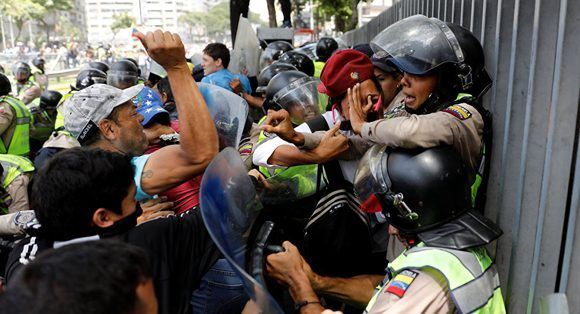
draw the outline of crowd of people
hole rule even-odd
[[[497,225],[483,216],[490,151],[491,115],[480,103],[492,82],[486,71],[482,46],[473,34],[461,26],[416,14],[389,26],[368,43],[341,50],[335,38],[320,38],[315,53],[283,41],[267,42],[261,55],[259,76],[251,77],[229,71],[230,50],[222,43],[210,43],[203,49],[201,65],[189,63],[179,35],[161,31],[135,34],[152,63],[147,72],[135,59],[123,58],[109,64],[95,60],[83,67],[70,91],[64,95],[49,89],[42,58],[13,66],[15,86],[0,72],[0,166],[3,172],[0,193],[0,312],[12,313],[254,313],[271,310],[306,313],[340,311],[346,313],[506,313],[497,271],[485,247],[503,234]],[[250,248],[257,246],[255,234],[271,221],[277,229],[264,259],[256,259]],[[229,232],[225,237],[247,241],[238,249],[222,242],[207,215],[212,209]],[[242,181],[216,159],[227,157],[243,165]],[[257,272],[238,264],[238,257],[252,259]],[[211,172],[225,182],[220,185],[205,177]],[[255,191],[256,200],[237,205],[245,197],[252,200]],[[258,284],[270,297],[255,292]],[[251,287],[244,278],[255,277]],[[255,220],[248,212],[260,213]],[[265,306],[264,299],[277,305]]]

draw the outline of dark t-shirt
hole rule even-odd
[[[219,252],[210,237],[201,218],[201,212],[196,208],[181,215],[158,219],[139,225],[123,235],[115,236],[114,239],[138,246],[146,251],[149,258],[156,294],[159,304],[159,313],[189,313],[189,302],[193,292],[198,286],[203,275],[207,272],[220,256]],[[31,261],[41,252],[54,247],[55,241],[40,237],[30,237],[20,242],[11,253],[7,264],[6,273],[8,287],[11,279],[21,266]]]

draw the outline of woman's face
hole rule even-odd
[[[379,99],[380,93],[375,84],[370,78],[360,83],[360,98],[361,104],[366,105],[368,100],[368,96],[371,96],[371,102],[376,103]],[[349,110],[350,106],[347,96],[341,102],[341,114],[346,120],[350,120]]]
[[[418,110],[428,99],[432,92],[434,92],[437,86],[438,78],[436,74],[431,74],[419,76],[407,73],[404,73],[401,80],[402,90],[405,95],[404,101],[407,108],[414,110]]]
[[[396,73],[389,73],[375,67],[374,70],[374,74],[381,86],[384,98],[384,104],[388,105],[395,97],[400,89],[398,89],[401,79],[401,75]]]

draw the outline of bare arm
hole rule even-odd
[[[373,296],[375,287],[379,285],[384,277],[380,275],[361,275],[349,278],[329,277],[325,277],[314,274],[313,278],[311,282],[315,291],[318,293],[330,296],[360,308],[364,308]]]
[[[197,175],[203,171],[218,151],[218,139],[216,130],[204,99],[192,77],[186,64],[184,47],[178,35],[167,32],[163,33],[159,30],[154,33],[143,34],[139,33],[139,37],[147,50],[148,54],[167,71],[169,81],[171,86],[180,120],[180,144],[164,147],[151,155],[144,168],[141,182],[143,190],[149,194],[157,194],[177,185]]]

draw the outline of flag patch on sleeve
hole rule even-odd
[[[417,277],[418,273],[409,270],[405,270],[395,276],[389,283],[387,287],[386,292],[393,294],[401,298],[403,297],[408,288],[415,279]]]
[[[471,117],[472,115],[470,111],[464,107],[460,105],[453,105],[451,106],[446,108],[442,110],[442,111],[450,114],[461,120],[465,120]]]

